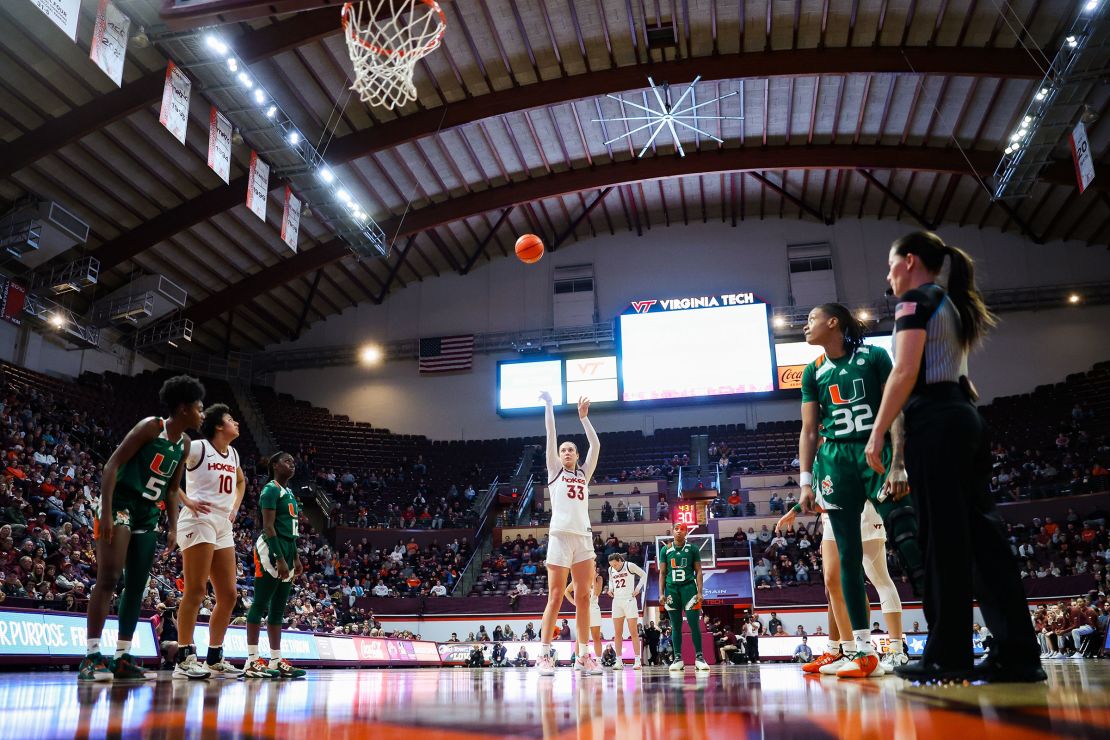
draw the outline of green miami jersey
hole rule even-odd
[[[668,586],[677,584],[688,583],[696,584],[696,576],[695,563],[700,563],[700,551],[697,546],[689,542],[678,548],[673,541],[661,548],[660,557],[660,562],[666,564],[666,582]]]
[[[883,387],[892,370],[892,362],[887,352],[880,347],[864,345],[854,349],[843,357],[832,359],[823,354],[804,368],[802,376],[802,402],[818,402],[819,412],[819,435],[827,439],[841,441],[867,441],[881,403]]]
[[[123,465],[118,474],[115,497],[131,495],[132,498],[141,498],[156,504],[164,499],[166,489],[185,453],[187,439],[184,434],[174,443],[166,437],[166,421],[158,418],[161,430],[157,437],[144,444],[134,456]]]
[[[291,490],[280,485],[275,481],[269,481],[260,494],[259,504],[261,509],[275,509],[275,517],[274,526],[277,536],[285,540],[295,540],[299,535],[299,504]]]

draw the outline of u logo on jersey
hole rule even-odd
[[[171,461],[168,466],[168,470],[161,470],[167,461],[162,453],[156,453],[150,464],[150,470],[157,475],[167,478],[172,475],[177,465],[177,461]]]
[[[852,380],[851,397],[845,399],[839,385],[834,383],[829,385],[829,394],[834,405],[844,405],[854,403],[863,400],[866,394],[864,380],[861,378],[856,378]]]

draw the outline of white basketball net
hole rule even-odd
[[[446,28],[446,17],[435,0],[364,0],[344,4],[342,18],[347,47],[354,67],[355,79],[351,87],[366,104],[392,109],[413,101],[418,96],[413,80],[416,62],[440,46]]]

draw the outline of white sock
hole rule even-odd
[[[902,639],[898,638],[891,641],[890,646],[892,653],[897,654],[902,654],[904,651],[904,647]]]
[[[115,651],[115,658],[120,658],[125,653],[129,652],[131,645],[131,640],[126,640],[118,639]]]
[[[271,665],[275,664],[281,660],[281,650],[270,649],[271,658],[270,663]]]
[[[855,648],[858,652],[869,653],[873,653],[874,649],[871,642],[869,629],[864,628],[859,630],[854,630],[853,634],[855,638]]]
[[[576,654],[580,662],[583,661],[589,652],[589,647],[585,644],[579,643],[576,650]]]
[[[259,649],[257,643],[256,645],[248,645],[247,649],[248,655],[248,661],[253,661],[258,659]]]
[[[100,653],[100,638],[88,638],[87,641],[87,655],[92,655]]]

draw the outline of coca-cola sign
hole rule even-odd
[[[778,366],[778,373],[779,377],[778,386],[781,389],[793,389],[801,387],[802,375],[806,365],[791,365],[787,366]]]

